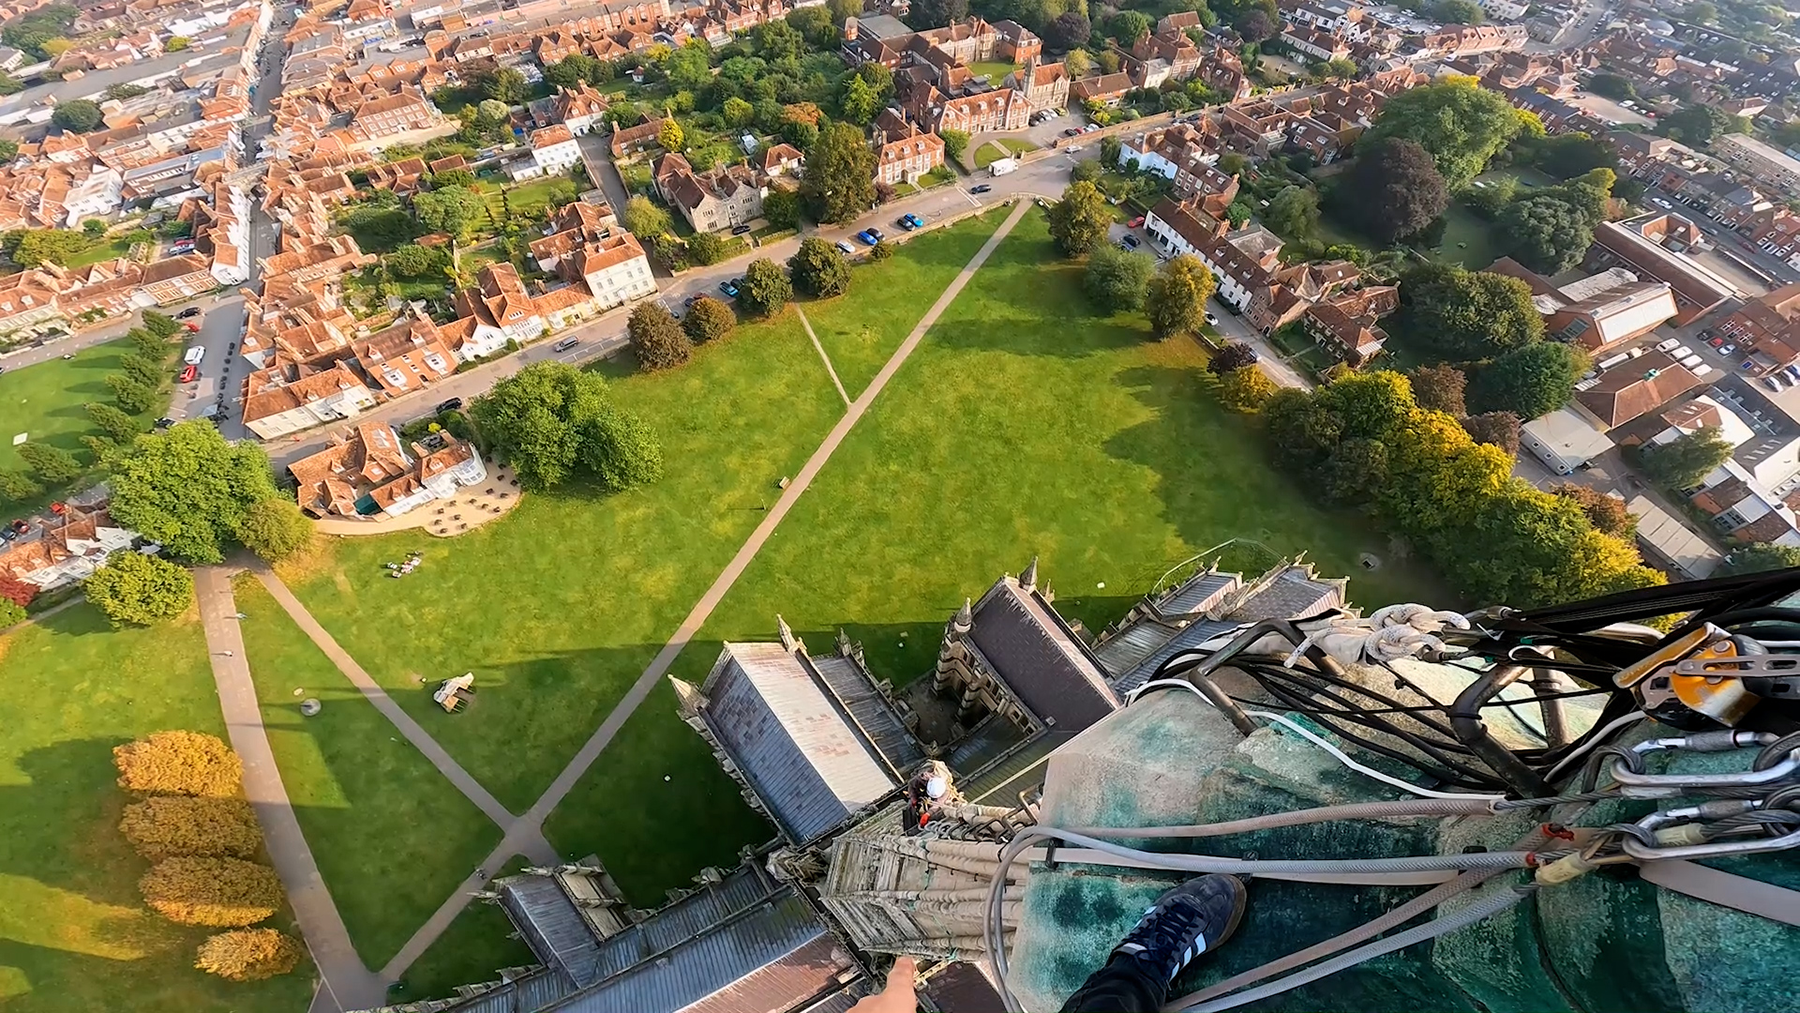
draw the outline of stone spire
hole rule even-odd
[[[1021,589],[1028,591],[1034,590],[1037,582],[1038,570],[1038,558],[1035,554],[1031,561],[1018,578],[1018,582]]]
[[[791,628],[779,613],[777,617],[779,635],[784,648],[791,651],[796,648],[797,640]]]
[[[700,713],[708,703],[707,698],[694,685],[671,675],[669,680],[676,695],[679,715],[691,724],[697,720]]]
[[[973,622],[972,611],[972,601],[966,597],[964,603],[955,616],[952,622],[952,629],[955,633],[965,635],[972,629]]]

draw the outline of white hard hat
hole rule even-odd
[[[947,788],[947,784],[945,778],[941,776],[933,776],[927,780],[926,789],[928,796],[935,799],[943,796]]]

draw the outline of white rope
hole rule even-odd
[[[1470,628],[1469,620],[1459,613],[1432,609],[1423,605],[1407,603],[1383,607],[1367,617],[1341,615],[1313,624],[1305,639],[1287,656],[1284,666],[1294,668],[1310,647],[1317,646],[1342,664],[1381,664],[1417,655],[1426,650],[1443,651],[1447,646],[1436,634],[1447,626],[1463,629]]]
[[[1447,792],[1423,788],[1364,765],[1353,759],[1333,744],[1286,717],[1272,712],[1246,709],[1245,714],[1277,723],[1327,752],[1348,768],[1376,780],[1414,795],[1425,798],[1499,800],[1506,796],[1496,794]],[[1155,688],[1180,688],[1193,693],[1211,707],[1211,703],[1191,682],[1175,679],[1149,681],[1130,692],[1127,697],[1128,706],[1146,691]]]

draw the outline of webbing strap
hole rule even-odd
[[[1640,868],[1641,878],[1656,885],[1692,897],[1793,926],[1800,926],[1800,892],[1726,872],[1685,860],[1662,860],[1643,863]]]

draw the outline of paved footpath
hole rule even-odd
[[[484,879],[521,850],[513,841],[513,833],[541,835],[541,824],[578,782],[691,641],[788,512],[935,323],[997,247],[1035,204],[1028,198],[1020,198],[1014,210],[948,286],[860,396],[850,403],[847,411],[779,497],[765,517],[627,693],[556,779],[482,865],[484,876],[473,876],[464,882],[382,971],[383,977],[396,978],[446,930]]]
[[[809,338],[815,347],[834,386],[847,406],[852,402],[822,344],[817,337],[808,319],[799,305],[795,304],[795,310]]]
[[[322,983],[310,1007],[311,1013],[334,1013],[377,1006],[386,1001],[386,982],[363,966],[305,840],[284,787],[267,738],[236,615],[238,610],[231,586],[232,567],[210,566],[196,570],[196,589],[208,651],[231,746],[242,757],[244,792],[258,815],[268,852],[283,884]]]

